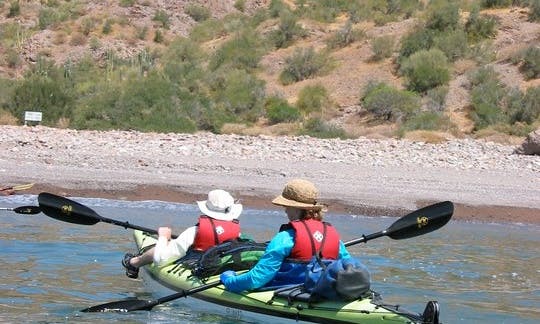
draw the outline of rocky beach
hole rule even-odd
[[[330,212],[349,213],[369,215],[400,216],[410,211],[438,201],[449,200],[456,204],[454,219],[467,221],[529,223],[540,224],[540,156],[513,154],[516,147],[482,140],[457,139],[438,144],[430,144],[406,140],[361,138],[345,140],[304,137],[287,137],[198,134],[164,134],[129,131],[86,131],[50,128],[41,126],[0,126],[0,185],[35,183],[33,188],[23,193],[38,193],[44,191],[71,197],[98,197],[131,200],[158,200],[191,203],[196,199],[202,199],[210,188],[221,188],[231,191],[246,207],[277,208],[270,204],[270,199],[281,192],[283,185],[290,179],[299,177],[311,180],[319,187],[322,202],[327,203]]]

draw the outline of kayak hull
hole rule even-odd
[[[224,286],[220,285],[194,294],[189,296],[225,307],[229,315],[237,316],[240,311],[250,312],[299,321],[318,323],[425,323],[422,316],[416,313],[412,313],[400,308],[399,311],[379,302],[375,302],[373,298],[366,298],[350,302],[342,301],[326,301],[314,303],[292,300],[287,298],[275,297],[273,291],[262,291],[235,293],[224,290]],[[219,280],[219,276],[211,277],[203,280],[191,275],[191,271],[178,264],[173,264],[162,266],[157,266],[152,264],[144,267],[148,275],[161,285],[178,292],[198,287],[205,284]],[[134,236],[137,247],[142,249],[156,243],[156,237],[136,230]]]

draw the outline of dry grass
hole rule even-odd
[[[1,109],[0,110],[0,125],[18,125],[18,121],[16,117],[15,117],[10,113]]]

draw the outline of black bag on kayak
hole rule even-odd
[[[370,291],[370,274],[366,267],[355,258],[351,258],[335,260],[325,260],[315,255],[308,265],[306,271],[306,280],[304,285],[304,289],[311,294],[313,300],[321,299],[340,300],[354,300],[363,296]]]
[[[228,270],[238,271],[251,269],[259,260],[264,253],[267,245],[264,243],[258,243],[249,239],[237,239],[228,241],[213,247],[204,252],[200,258],[190,264],[184,264],[191,269],[194,275],[200,278],[205,278],[216,275]]]

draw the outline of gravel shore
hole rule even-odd
[[[43,127],[11,126],[0,126],[0,184],[37,183],[29,193],[45,191],[71,196],[88,196],[124,199],[155,199],[190,203],[193,199],[203,197],[209,189],[219,187],[231,191],[248,206],[273,208],[268,199],[279,193],[286,182],[295,177],[309,178],[319,187],[322,201],[328,203],[330,211],[397,216],[436,201],[449,200],[456,204],[455,219],[502,222],[540,223],[540,156],[528,156],[512,154],[515,147],[477,140],[467,139],[454,140],[440,144],[429,144],[396,139],[378,140],[363,138],[351,140],[324,140],[307,137],[285,137],[196,134],[164,134],[127,131],[81,131]]]

